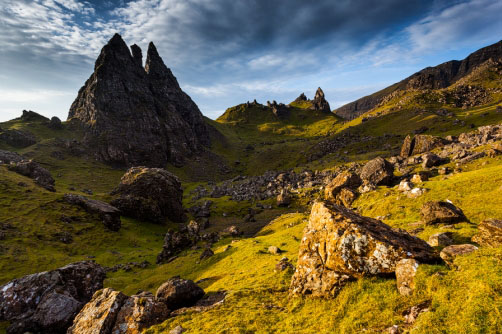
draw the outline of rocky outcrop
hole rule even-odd
[[[474,237],[473,235],[472,241],[478,243],[479,245],[491,247],[498,247],[502,246],[502,220],[490,219],[492,220],[486,220],[481,222],[478,226],[479,231]]]
[[[107,203],[101,201],[90,199],[80,195],[72,194],[65,194],[63,198],[66,202],[71,204],[80,206],[89,213],[98,215],[102,221],[105,227],[112,231],[117,231],[121,228],[120,210],[113,206]]]
[[[319,87],[316,92],[314,99],[310,102],[312,102],[312,109],[315,110],[321,111],[327,113],[331,113],[330,105],[329,104],[325,98],[325,97],[324,93],[320,87]]]
[[[449,202],[436,201],[438,202],[426,202],[422,207],[420,212],[423,222],[428,225],[433,224],[452,224],[461,222],[467,220],[467,219],[461,209],[457,208],[456,206]]]
[[[190,280],[182,279],[178,277],[175,277],[170,279],[159,287],[156,293],[156,298],[166,304],[169,309],[174,310],[184,307],[189,307],[193,305],[205,295],[204,290],[192,281]]]
[[[453,60],[439,65],[435,67],[429,67],[422,70],[399,82],[373,94],[362,98],[340,107],[336,110],[336,114],[341,117],[347,119],[352,119],[374,108],[388,96],[396,92],[411,89],[432,89],[445,88],[456,82],[470,73],[477,67],[490,59],[494,60],[498,60],[502,59],[502,41],[481,49],[471,54],[462,61]]]
[[[101,289],[105,278],[105,273],[102,267],[93,262],[77,262],[55,270],[26,276],[12,281],[0,287],[0,321],[9,321],[11,324],[7,331],[10,334],[31,332],[52,333],[65,333],[66,329],[70,326],[73,319],[80,310],[91,298],[95,291]]]
[[[182,91],[176,79],[171,72],[164,64],[153,43],[149,45],[145,67],[140,66],[141,53],[138,46],[133,47],[133,56],[119,34],[115,34],[111,40],[103,48],[96,62],[94,72],[80,90],[70,109],[68,120],[81,126],[85,132],[84,143],[99,161],[128,166],[143,165],[155,167],[162,167],[169,162],[179,166],[183,164],[186,158],[210,145],[209,135],[201,112],[188,95]]]
[[[4,164],[17,163],[23,161],[24,159],[22,156],[14,152],[7,151],[3,150],[0,150],[0,164]]]
[[[195,231],[184,226],[178,231],[173,231],[171,230],[166,233],[164,237],[164,243],[162,249],[162,251],[158,254],[157,259],[158,264],[170,262],[172,258],[183,250],[196,244],[200,239],[199,231]]]
[[[33,179],[36,184],[50,191],[55,192],[55,181],[49,171],[44,168],[37,163],[31,160],[24,160],[16,162],[12,159],[8,168],[8,169],[22,175]],[[12,158],[17,159],[12,155],[9,157]]]
[[[55,116],[53,117],[52,117],[48,124],[48,127],[54,130],[59,130],[63,128],[61,120],[57,117]]]
[[[163,169],[159,168],[133,167],[128,170],[122,177],[119,186],[112,191],[112,195],[119,196],[110,203],[117,207],[126,215],[144,220],[148,220],[155,223],[163,223],[167,218],[174,222],[183,222],[186,218],[182,204],[182,198],[183,192],[179,179],[173,174]]]
[[[0,140],[13,147],[20,148],[24,148],[35,144],[37,141],[34,135],[30,132],[25,130],[20,130],[10,129],[4,131],[0,130]]]
[[[377,157],[364,165],[361,171],[360,177],[365,184],[376,185],[374,186],[383,185],[390,185],[393,178],[394,166],[386,160],[380,157]]]
[[[387,225],[375,219],[360,216],[348,209],[338,205],[325,202],[317,202],[313,205],[308,224],[305,228],[299,251],[297,267],[290,286],[290,293],[295,296],[300,294],[327,297],[335,296],[347,281],[365,276],[382,275],[389,275],[395,272],[397,262],[403,259],[414,259],[422,263],[430,263],[439,260],[432,248],[422,240],[412,236],[405,231],[393,229]]]
[[[409,134],[405,139],[402,146],[400,155],[403,157],[407,157],[428,152],[437,147],[439,147],[447,143],[447,141],[441,138],[428,135],[416,135],[412,137]]]

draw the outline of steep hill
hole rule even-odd
[[[434,67],[428,67],[395,84],[375,93],[340,107],[335,111],[337,115],[345,119],[352,119],[374,108],[391,94],[399,91],[414,90],[435,89],[446,88],[469,74],[476,68],[485,62],[490,59],[496,61],[502,59],[502,41],[481,49],[471,54],[461,61],[454,60],[443,63]]]

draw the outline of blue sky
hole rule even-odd
[[[183,88],[196,102],[204,115],[215,119],[228,107],[254,99],[263,103],[269,100],[288,103],[303,92],[311,99],[318,86],[322,87],[333,109],[385,87],[427,66],[432,66],[453,59],[462,59],[473,51],[502,39],[502,0],[433,1],[421,0],[340,1],[326,0],[125,0],[120,1],[78,0],[0,0],[0,122],[19,116],[22,109],[31,109],[49,117],[55,115],[64,120],[79,89],[92,72],[95,60],[102,46],[118,31],[127,43],[140,45],[145,53],[148,42],[154,41],[167,66],[171,68]]]

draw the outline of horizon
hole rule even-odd
[[[322,1],[314,4],[292,1],[286,6],[259,1],[251,3],[236,3],[226,0],[212,2],[200,1],[157,0],[111,1],[48,0],[20,1],[8,0],[0,10],[0,23],[3,27],[0,63],[3,69],[0,75],[0,121],[6,121],[20,116],[23,109],[32,110],[47,117],[57,116],[65,121],[71,104],[93,70],[94,62],[102,48],[114,33],[120,33],[128,45],[138,44],[145,53],[148,42],[153,41],[165,63],[173,72],[182,88],[196,103],[204,116],[215,119],[229,107],[255,99],[264,105],[267,100],[288,103],[303,93],[312,99],[318,86],[322,88],[330,105],[334,109],[393,84],[424,68],[452,60],[461,60],[478,49],[500,41],[502,34],[502,21],[498,16],[502,8],[502,2],[483,0],[438,2],[432,1],[413,1],[398,6],[394,0],[385,1],[368,10],[366,1],[338,4]]]

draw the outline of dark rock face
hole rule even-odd
[[[176,277],[170,279],[159,287],[156,293],[156,298],[163,301],[167,305],[169,309],[174,310],[183,307],[188,307],[193,305],[205,295],[204,290],[197,285],[192,281]]]
[[[11,146],[18,148],[24,148],[35,144],[37,141],[34,135],[27,131],[23,131],[13,129],[7,130],[0,133],[0,140]]]
[[[361,171],[360,177],[365,184],[378,185],[388,185],[392,182],[393,176],[394,166],[386,160],[380,157],[377,157],[364,165]]]
[[[412,138],[409,134],[405,139],[402,146],[400,155],[403,157],[409,157],[414,155],[428,152],[437,147],[442,146],[448,142],[441,138],[428,135],[416,135]]]
[[[178,223],[183,222],[186,218],[182,204],[182,195],[183,193],[179,179],[173,174],[163,169],[159,168],[133,167],[128,170],[121,179],[121,182],[117,188],[113,190],[112,194],[120,197],[110,202],[125,214],[137,218],[145,219],[156,223],[160,223],[164,222],[166,218]]]
[[[47,122],[48,120],[49,119],[31,110],[23,110],[22,113],[21,117],[19,119],[24,122],[29,122],[38,121]]]
[[[454,205],[448,202],[428,202],[423,205],[421,209],[421,216],[423,221],[427,224],[452,224],[461,222],[467,220],[467,219],[461,209],[458,208]]]
[[[95,155],[98,160],[114,164],[127,165],[142,165],[162,167],[168,162],[181,166],[186,158],[210,145],[209,135],[203,117],[196,104],[181,90],[176,79],[171,72],[164,64],[153,43],[149,44],[145,68],[141,66],[141,53],[138,46],[132,47],[132,55],[120,35],[116,34],[103,48],[95,64],[95,71],[80,90],[70,109],[68,119],[82,126],[85,130],[84,142]]]
[[[362,98],[341,107],[336,110],[336,114],[341,117],[348,119],[353,119],[377,106],[385,97],[397,91],[409,89],[433,89],[444,88],[449,86],[468,74],[475,68],[490,59],[494,60],[498,60],[502,59],[502,41],[481,49],[471,54],[462,61],[450,61],[439,65],[435,67],[428,67],[393,85],[371,95]]]
[[[157,264],[169,262],[174,256],[183,250],[194,245],[199,239],[198,233],[190,233],[191,230],[187,229],[182,229],[179,231],[168,231],[165,236],[162,251],[158,254],[157,259]]]
[[[74,317],[91,298],[94,292],[102,288],[105,275],[103,268],[94,262],[77,262],[55,270],[26,276],[12,281],[0,287],[0,321],[10,321],[11,325],[8,329],[8,334],[31,332],[54,333],[65,333]]]
[[[106,228],[110,229],[112,231],[117,231],[121,228],[120,210],[113,206],[107,203],[101,201],[90,199],[80,195],[72,194],[65,194],[63,198],[65,201],[71,204],[80,206],[88,212],[92,214],[96,214],[99,216]]]
[[[306,101],[308,100],[305,94],[303,93],[302,93],[293,101],[296,102],[301,102]]]
[[[9,164],[8,169],[15,172],[33,179],[35,183],[48,190],[54,192],[55,190],[54,186],[55,182],[49,171],[42,167],[37,163],[33,161],[21,160],[23,161],[15,162],[12,160],[10,166]]]
[[[400,260],[408,258],[424,263],[436,262],[438,258],[433,249],[424,241],[409,234],[405,231],[394,229],[378,220],[360,216],[347,208],[326,202],[317,202],[313,205],[308,224],[305,229],[299,252],[297,267],[291,282],[290,291],[292,295],[302,294],[323,297],[334,297],[348,281],[364,276],[381,275],[386,275],[394,273],[397,264]]]
[[[327,102],[325,98],[324,93],[320,87],[319,87],[316,92],[314,99],[312,101],[313,107],[311,107],[315,110],[318,110],[326,113],[330,113],[331,111],[329,103]]]

